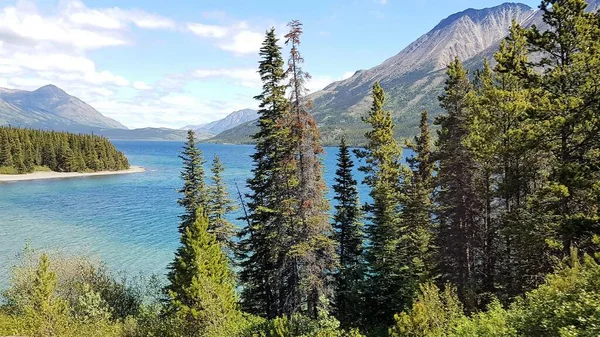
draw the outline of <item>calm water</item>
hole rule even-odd
[[[139,174],[9,183],[0,183],[0,285],[6,282],[10,266],[15,263],[17,255],[27,243],[39,250],[89,256],[106,262],[114,270],[137,274],[164,273],[178,244],[177,226],[180,209],[176,202],[181,181],[179,175],[181,164],[177,154],[183,144],[179,142],[114,141],[115,145],[129,157],[131,164],[145,167],[147,172]],[[250,175],[252,146],[201,144],[201,148],[207,161],[207,170],[214,155],[218,154],[226,167],[225,178],[233,198],[237,196],[236,183],[244,193],[246,180]],[[323,159],[326,168],[325,175],[328,185],[332,184],[335,172],[336,148],[328,148]],[[362,201],[366,199],[367,190],[362,185],[360,189]],[[239,224],[235,218],[241,214],[231,214],[231,220]]]

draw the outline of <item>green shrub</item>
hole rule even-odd
[[[329,314],[326,310],[320,310],[318,319],[314,319],[298,314],[287,317],[282,317],[271,320],[265,320],[260,318],[252,317],[246,318],[246,328],[242,333],[241,337],[363,337],[358,330],[354,330],[346,331],[340,328],[340,322]]]
[[[516,333],[510,322],[513,313],[504,309],[498,301],[494,301],[488,306],[487,311],[475,314],[471,317],[463,317],[454,323],[453,330],[450,336],[461,337],[473,337],[477,336],[496,337],[501,337],[516,336]]]
[[[555,272],[547,276],[544,284],[513,303],[507,311],[499,302],[493,301],[484,312],[476,313],[469,317],[464,315],[454,289],[447,286],[443,293],[433,285],[425,285],[421,287],[421,293],[409,312],[396,315],[396,325],[389,330],[392,337],[544,337],[549,336],[570,337],[574,336],[583,337],[600,336],[600,266],[598,259],[586,254],[581,259],[574,249],[569,261],[558,266]]]
[[[444,337],[449,336],[452,329],[459,320],[464,318],[463,307],[456,294],[456,289],[448,284],[442,293],[439,288],[433,284],[424,284],[420,286],[420,293],[416,301],[409,312],[404,312],[395,316],[396,324],[389,331],[390,336],[395,337]]]
[[[0,167],[0,174],[17,174],[19,173],[17,169],[13,167],[1,166]]]
[[[555,273],[547,276],[545,284],[526,294],[525,298],[517,302],[511,309],[515,313],[511,315],[514,327],[520,336],[560,336],[565,337],[569,336],[590,337],[600,336],[600,266],[595,258],[587,254],[580,258],[574,249],[569,263],[560,267]]]

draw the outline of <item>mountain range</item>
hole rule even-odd
[[[387,94],[386,109],[390,110],[396,125],[396,133],[399,138],[415,135],[421,111],[428,110],[433,119],[442,112],[437,98],[443,91],[446,65],[456,57],[460,58],[469,70],[481,68],[485,59],[491,60],[503,38],[507,35],[513,20],[525,27],[534,25],[543,30],[542,12],[520,3],[505,3],[498,6],[482,9],[468,9],[445,18],[430,31],[384,62],[369,69],[356,71],[350,78],[332,83],[307,97],[313,101],[313,114],[320,128],[323,145],[336,145],[343,134],[351,145],[362,144],[367,127],[361,120],[371,105],[371,89],[374,82],[379,81]],[[196,130],[199,139],[220,143],[250,143],[252,134],[256,131],[257,111],[248,109],[237,111],[220,120],[205,124],[188,126],[179,130],[164,128],[148,128],[129,130],[123,124],[104,116],[88,104],[53,85],[47,85],[33,91],[16,90],[0,88],[0,125],[8,124],[22,127],[102,134],[114,139],[158,139],[184,140],[187,128]],[[600,0],[589,0],[588,10],[597,11],[600,7]]]
[[[83,132],[89,129],[127,129],[124,125],[110,118],[106,117],[89,105],[76,97],[68,95],[65,91],[53,85],[46,85],[34,91],[17,90],[0,88],[0,125],[7,124],[17,126],[41,129],[57,129],[66,131]]]
[[[252,121],[257,119],[258,117],[257,111],[252,109],[245,109],[233,112],[222,119],[208,123],[201,124],[197,125],[189,125],[184,127],[183,129],[187,130],[191,129],[196,131],[198,133],[204,132],[205,133],[211,133],[215,135],[235,127],[241,124]]]
[[[442,112],[437,97],[442,93],[445,77],[445,67],[456,57],[460,58],[470,70],[481,68],[484,59],[491,60],[503,38],[507,36],[513,20],[526,27],[534,25],[543,30],[542,12],[520,3],[505,3],[498,6],[482,9],[470,9],[451,15],[443,20],[431,30],[398,53],[373,68],[357,71],[350,78],[332,83],[322,90],[308,96],[314,103],[313,115],[320,127],[322,142],[329,145],[337,144],[342,134],[352,144],[362,144],[367,127],[360,119],[370,109],[372,85],[378,80],[386,93],[386,109],[391,111],[396,127],[397,137],[407,137],[416,134],[420,112],[427,109],[433,119]],[[245,143],[251,141],[250,136],[256,129],[254,121],[228,130],[218,135],[209,141],[228,143]],[[595,12],[600,6],[600,0],[590,0],[588,9]]]
[[[168,140],[185,140],[187,131],[165,128],[151,128],[129,129],[117,121],[103,115],[91,106],[78,98],[68,94],[63,90],[54,85],[49,84],[33,91],[0,88],[0,125],[9,125],[37,129],[100,134],[112,139]],[[236,111],[225,118],[197,128],[196,133],[197,138],[201,140],[211,138],[220,132],[257,118],[256,110],[247,110]]]

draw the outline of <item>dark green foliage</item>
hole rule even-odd
[[[288,191],[293,199],[292,206],[295,211],[294,220],[298,223],[293,223],[288,230],[288,252],[283,265],[284,288],[282,290],[286,297],[283,310],[284,314],[302,313],[316,319],[320,307],[326,304],[331,297],[330,277],[335,264],[335,245],[331,238],[332,230],[328,212],[330,205],[325,195],[326,187],[323,177],[323,167],[320,156],[323,152],[320,142],[320,134],[313,116],[309,112],[311,102],[307,101],[305,83],[311,76],[300,67],[304,61],[298,49],[303,31],[300,21],[294,20],[287,24],[290,30],[285,36],[285,44],[291,47],[286,74],[289,80],[290,102],[290,114],[286,122],[292,128],[291,150],[296,168],[294,179],[298,182],[293,186],[288,186]]]
[[[456,285],[461,299],[466,302],[467,308],[472,309],[476,306],[478,286],[477,269],[481,255],[482,244],[478,237],[481,233],[481,216],[483,204],[477,189],[477,169],[472,152],[463,143],[468,134],[467,123],[474,98],[472,86],[460,61],[457,59],[448,66],[445,93],[440,97],[440,101],[447,114],[438,117],[436,123],[441,126],[438,135],[436,159],[440,162],[437,178],[437,216],[439,224],[437,242],[440,248],[438,258],[442,280]]]
[[[239,337],[334,337],[365,337],[356,330],[344,330],[340,328],[340,323],[335,318],[331,317],[325,311],[321,311],[316,319],[298,314],[291,315],[290,317],[280,317],[270,320],[254,323]]]
[[[283,309],[286,304],[282,284],[282,270],[288,251],[286,236],[294,220],[294,199],[289,190],[298,184],[295,175],[296,168],[292,153],[292,136],[291,127],[288,123],[289,103],[285,96],[283,61],[274,29],[270,29],[267,33],[260,51],[259,73],[263,82],[263,92],[254,98],[260,101],[259,109],[258,132],[253,136],[256,143],[255,152],[252,156],[254,165],[252,178],[248,180],[248,186],[251,191],[248,195],[248,212],[247,225],[240,234],[239,250],[242,270],[239,277],[243,284],[242,297],[242,307],[250,313],[273,318],[283,313]]]
[[[216,236],[208,231],[209,223],[208,217],[200,207],[192,225],[185,227],[185,232],[181,234],[181,245],[177,250],[174,262],[170,265],[168,277],[169,283],[167,289],[170,300],[168,307],[169,313],[178,324],[179,334],[183,336],[204,336],[213,329],[218,330],[222,328],[238,314],[233,277],[227,258],[222,251],[221,244],[217,241]]]
[[[180,216],[181,222],[179,229],[181,234],[185,233],[187,227],[194,223],[198,207],[207,207],[207,194],[204,177],[204,161],[200,149],[198,149],[195,137],[194,130],[189,130],[187,140],[179,157],[182,160],[183,168],[181,172],[181,178],[184,183],[183,188],[179,191],[182,195],[178,201],[179,205],[184,208],[184,213]]]
[[[568,263],[562,263],[554,273],[547,276],[543,285],[525,294],[506,309],[497,301],[492,302],[486,310],[469,316],[465,315],[453,288],[447,287],[442,293],[433,284],[422,287],[419,297],[410,311],[396,316],[396,324],[390,330],[390,336],[399,337],[407,336],[424,337],[470,337],[474,336],[509,337],[581,336],[597,336],[600,332],[598,325],[600,318],[598,311],[600,304],[600,266],[596,258],[586,254],[581,259],[574,249]]]
[[[242,271],[240,277],[243,283],[242,304],[249,312],[270,318],[297,313],[302,313],[310,317],[316,317],[319,307],[326,304],[331,295],[329,279],[335,263],[335,254],[328,214],[329,204],[324,195],[325,187],[322,175],[322,165],[319,156],[322,152],[317,127],[307,109],[307,104],[304,100],[304,82],[309,76],[301,70],[302,59],[297,49],[302,31],[300,22],[294,21],[290,24],[290,33],[285,36],[292,48],[288,72],[283,72],[283,63],[274,30],[268,31],[260,53],[259,73],[263,82],[263,93],[255,98],[260,101],[258,132],[253,136],[257,144],[253,159],[254,163],[253,176],[248,182],[250,190],[248,208],[247,226],[241,233],[240,247]],[[292,95],[289,101],[285,97],[287,87]],[[289,87],[282,83],[287,76],[290,81]]]
[[[371,130],[367,132],[366,136],[368,143],[364,150],[357,151],[357,156],[366,162],[359,169],[366,174],[364,182],[371,188],[370,194],[372,202],[364,206],[368,214],[369,226],[367,232],[370,244],[367,248],[366,257],[368,268],[367,292],[368,306],[368,323],[373,326],[381,326],[389,323],[394,313],[404,310],[413,296],[413,292],[406,292],[404,274],[406,263],[405,257],[398,250],[402,234],[401,229],[400,204],[403,197],[401,182],[406,172],[404,167],[400,165],[401,149],[394,137],[394,125],[391,118],[390,112],[383,110],[385,95],[379,84],[375,83],[373,90],[373,105],[364,121],[371,125]]]
[[[536,94],[536,105],[532,115],[538,126],[537,132],[553,162],[549,177],[555,199],[545,202],[547,209],[553,211],[558,221],[559,231],[558,243],[562,244],[565,253],[573,246],[585,247],[591,244],[592,235],[600,233],[598,186],[600,179],[599,167],[600,161],[600,116],[598,112],[600,105],[600,39],[600,26],[597,15],[585,11],[588,3],[584,0],[544,0],[540,6],[544,21],[551,28],[542,32],[534,28],[526,32],[528,47],[531,51],[540,53],[541,59],[531,66],[544,67],[542,73],[528,80],[540,89]]]
[[[400,246],[401,252],[406,258],[408,276],[406,280],[407,286],[411,285],[415,288],[412,292],[416,293],[419,284],[434,279],[436,269],[434,251],[435,253],[435,230],[433,222],[433,213],[434,209],[432,200],[433,192],[433,178],[434,162],[432,156],[432,143],[427,112],[422,112],[419,135],[414,140],[406,145],[415,152],[413,156],[407,160],[412,172],[406,179],[404,186],[405,197],[402,202],[401,225],[402,223]]]
[[[111,171],[124,170],[129,168],[129,162],[123,153],[118,151],[106,138],[98,136],[81,134],[77,135],[68,133],[15,128],[11,127],[0,127],[0,167],[14,168],[20,173],[34,172],[35,167],[44,166],[53,171],[64,172]]]
[[[357,182],[353,177],[352,170],[354,166],[348,147],[343,137],[339,149],[335,182],[332,189],[336,192],[334,199],[337,203],[335,207],[335,213],[333,217],[334,236],[337,246],[337,253],[339,261],[335,277],[335,315],[344,327],[355,327],[360,325],[361,309],[364,304],[364,298],[361,288],[365,279],[366,273],[363,255],[363,244],[364,238],[362,218],[357,187]]]
[[[226,255],[232,258],[232,253],[234,246],[232,239],[235,232],[235,226],[226,219],[226,215],[238,209],[230,198],[222,176],[225,168],[217,155],[215,155],[211,169],[212,175],[212,184],[209,188],[208,205],[209,231],[216,236],[217,240],[222,246]]]

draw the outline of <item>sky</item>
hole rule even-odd
[[[18,1],[0,0],[0,87],[15,89],[32,90],[47,84],[53,84],[88,103],[106,116],[116,119],[130,128],[147,127],[168,127],[175,128],[217,120],[236,110],[257,107],[257,103],[252,97],[259,93],[261,84],[257,73],[258,51],[266,30],[274,26],[280,37],[285,34],[287,22],[296,18],[304,24],[304,33],[300,50],[306,61],[304,67],[313,77],[307,87],[312,91],[320,90],[332,82],[350,77],[356,71],[378,65],[430,30],[445,17],[468,8],[484,8],[502,4],[502,0],[306,0],[301,1],[277,0],[172,0],[121,0],[117,1],[101,0],[22,0]],[[523,0],[525,4],[536,7],[540,0]]]

